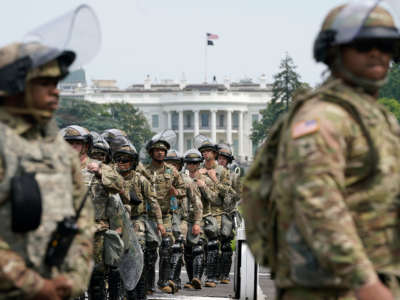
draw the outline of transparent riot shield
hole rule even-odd
[[[198,149],[201,146],[205,144],[214,144],[210,138],[200,134],[193,138],[193,142],[194,148]]]
[[[163,131],[162,132],[155,135],[151,140],[154,143],[158,141],[165,141],[169,143],[170,147],[171,148],[175,148],[177,139],[177,135],[176,134],[173,130],[168,129]]]
[[[74,63],[71,65],[70,70],[75,70],[83,66],[96,56],[100,48],[101,42],[101,36],[100,25],[96,15],[92,9],[86,5],[80,5],[75,9],[65,14],[42,25],[26,34],[23,41],[27,45],[38,44],[45,47],[40,55],[31,56],[34,67],[41,65],[45,61],[50,61],[55,58],[61,53],[65,51],[73,51],[76,56]]]

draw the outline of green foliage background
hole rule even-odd
[[[62,128],[73,124],[82,126],[91,131],[95,131],[99,133],[106,129],[113,128],[123,129],[127,134],[131,141],[139,151],[144,143],[151,138],[152,134],[150,127],[146,119],[142,113],[132,105],[127,103],[117,103],[99,104],[83,100],[73,99],[60,99],[60,107],[56,114],[56,120],[59,127]]]

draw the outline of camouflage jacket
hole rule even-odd
[[[280,124],[280,135],[277,144],[277,157],[272,157],[266,151],[268,142],[257,156],[249,174],[258,172],[261,179],[259,191],[261,195],[256,203],[250,199],[245,200],[247,236],[252,248],[259,258],[267,254],[260,241],[268,239],[266,225],[272,217],[273,208],[267,211],[264,206],[269,196],[276,208],[276,225],[275,266],[277,275],[276,282],[279,287],[320,287],[325,286],[355,289],[367,283],[377,280],[377,273],[400,274],[400,205],[398,200],[400,175],[400,129],[396,118],[373,98],[361,90],[346,85],[337,79],[330,79],[317,91],[296,101],[289,113]],[[272,181],[269,180],[268,169],[264,169],[268,158],[272,159],[274,166]]]
[[[204,187],[201,187],[196,184],[196,194],[200,194],[203,210],[203,217],[205,217],[213,214],[212,207],[213,203],[214,205],[219,201],[218,198],[218,187],[216,183],[207,175],[197,172],[195,176],[190,178],[196,183],[198,179],[204,181],[205,185]]]
[[[170,191],[173,186],[178,192],[177,200],[179,200],[185,196],[186,192],[184,183],[176,168],[164,162],[159,168],[152,163],[146,166],[146,172],[142,175],[146,176],[150,176],[149,180],[156,195],[156,198],[161,208],[163,217],[165,218],[172,213],[171,206],[170,199],[171,201]]]
[[[54,121],[50,121],[43,129],[26,122],[23,118],[10,115],[4,109],[0,109],[0,121],[3,133],[8,138],[1,143],[2,154],[0,161],[0,183],[3,191],[0,203],[0,215],[4,223],[0,230],[0,299],[19,299],[27,297],[32,297],[43,287],[43,278],[53,278],[61,273],[73,282],[72,296],[78,296],[87,288],[93,264],[92,259],[92,244],[94,217],[92,203],[87,200],[78,223],[80,230],[72,244],[65,261],[61,267],[50,270],[44,266],[43,259],[50,236],[59,221],[64,217],[75,215],[86,189],[83,183],[80,170],[80,163],[77,155],[58,133],[58,129]],[[8,173],[13,167],[10,162],[13,157],[18,159],[22,167],[28,172],[35,172],[35,177],[41,191],[42,208],[41,224],[38,229],[24,233],[14,233],[10,227],[11,211],[9,195],[5,192],[10,179],[13,175]]]
[[[162,212],[153,189],[149,181],[142,175],[134,170],[131,170],[128,176],[124,177],[125,183],[125,190],[130,191],[133,189],[136,196],[142,202],[138,205],[128,202],[131,207],[131,217],[138,217],[142,215],[146,214],[157,222],[157,224],[162,224]]]
[[[213,166],[207,169],[204,164],[201,172],[205,174],[208,170],[213,169],[215,170],[217,178],[217,182],[214,183],[218,192],[218,196],[217,200],[211,203],[211,209],[214,215],[221,215],[224,211],[224,201],[225,197],[229,197],[234,194],[236,194],[231,185],[229,173],[227,169],[215,162]]]
[[[186,197],[182,198],[180,206],[181,211],[182,209],[182,214],[183,218],[192,223],[200,225],[202,219],[203,211],[203,207],[201,199],[201,194],[196,184],[190,176],[184,172],[180,172],[185,185],[186,191]]]

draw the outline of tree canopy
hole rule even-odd
[[[260,111],[262,117],[260,121],[254,122],[251,137],[252,141],[258,144],[268,136],[269,131],[281,114],[287,111],[294,96],[300,94],[306,90],[310,89],[309,85],[300,81],[301,76],[296,71],[297,66],[294,63],[292,58],[286,53],[285,57],[280,61],[279,72],[274,75],[274,81],[272,85],[272,95],[271,102],[267,104],[266,108]]]
[[[60,107],[56,114],[56,120],[59,127],[62,128],[73,124],[82,126],[91,131],[95,131],[101,133],[103,130],[111,128],[117,128],[125,131],[131,141],[139,151],[144,143],[151,138],[152,134],[148,122],[142,113],[132,105],[127,103],[119,103],[99,104],[83,100],[71,99],[60,99]]]
[[[400,101],[399,103],[396,99],[390,98],[392,99],[386,98],[381,98],[377,101],[382,104],[390,111],[394,114],[398,121],[400,122]]]
[[[379,96],[382,98],[393,98],[400,102],[400,64],[392,63],[389,73],[388,77],[388,81],[380,90]]]

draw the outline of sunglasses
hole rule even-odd
[[[132,161],[132,159],[127,157],[118,157],[113,160],[117,163],[128,163]]]
[[[347,45],[347,46],[355,49],[359,52],[362,53],[366,53],[372,50],[372,49],[376,49],[384,53],[391,54],[395,52],[397,45],[397,41],[391,40],[370,40],[366,39],[368,40],[357,40]]]

